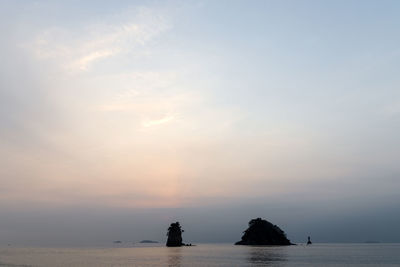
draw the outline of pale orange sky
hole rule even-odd
[[[19,17],[3,16],[9,34],[2,37],[2,101],[0,156],[3,165],[1,169],[1,200],[5,203],[38,203],[51,206],[85,203],[116,207],[182,207],[229,199],[239,200],[251,196],[261,201],[266,197],[295,194],[310,194],[316,189],[334,197],[335,193],[345,196],[392,194],[399,188],[398,182],[392,183],[392,175],[397,173],[399,119],[396,65],[389,57],[397,58],[396,49],[381,50],[376,46],[396,43],[395,29],[386,30],[387,41],[368,43],[360,36],[348,44],[332,41],[310,17],[301,37],[289,26],[270,28],[263,26],[278,22],[273,15],[255,22],[249,11],[240,24],[236,17],[227,13],[223,20],[232,23],[229,27],[215,26],[219,16],[207,15],[208,5],[220,8],[219,4],[192,5],[172,2],[124,6],[107,9],[104,3],[91,9],[87,16],[68,17],[67,9],[76,10],[73,4],[9,4],[12,11],[26,6]],[[382,34],[378,30],[364,28],[348,17],[350,30],[376,35]],[[331,35],[339,41],[351,36],[352,31],[344,32],[339,27],[331,29]],[[286,22],[294,26],[299,15],[295,13]],[[40,16],[48,12],[58,14],[60,18]],[[333,188],[317,188],[321,184],[333,184]],[[360,52],[355,43],[369,53]],[[282,8],[282,14],[293,12]],[[376,177],[382,171],[385,178]]]

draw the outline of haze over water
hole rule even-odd
[[[399,242],[400,156],[400,1],[377,1],[86,1],[22,1],[0,0],[0,244],[15,247],[54,247],[111,246],[113,241],[134,242],[147,239],[165,242],[166,229],[171,222],[179,221],[185,231],[184,243],[232,243],[239,240],[250,219],[262,217],[283,228],[291,241],[304,243],[310,234],[314,242]]]

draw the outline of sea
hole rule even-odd
[[[231,244],[199,244],[190,247],[168,248],[162,244],[150,245],[135,245],[131,247],[71,248],[49,248],[27,247],[0,247],[0,266],[58,266],[62,267],[67,266],[151,266],[269,266],[329,266],[400,266],[400,244],[388,244],[384,243],[368,244],[321,244],[315,243],[309,246],[302,244],[284,247],[264,246],[235,246]]]

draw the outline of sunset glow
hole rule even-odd
[[[288,1],[119,1],[113,4],[108,1],[6,1],[0,13],[1,26],[0,99],[0,207],[10,213],[36,206],[40,210],[80,208],[90,210],[127,210],[126,215],[144,209],[172,209],[170,218],[178,218],[182,209],[214,207],[225,209],[256,205],[274,210],[273,202],[312,216],[314,210],[296,208],[300,200],[311,205],[320,212],[364,210],[370,205],[382,203],[397,203],[399,189],[400,123],[399,33],[398,2],[388,1],[381,5],[372,1]]]

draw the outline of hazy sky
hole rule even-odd
[[[400,1],[78,1],[0,1],[0,242],[34,245],[98,244],[117,239],[126,240],[155,239],[163,241],[169,223],[178,219],[182,222],[186,237],[195,242],[236,242],[251,218],[262,217],[280,225],[294,241],[304,241],[309,234],[320,242],[360,242],[371,239],[391,242],[400,241],[398,205],[400,201]]]

